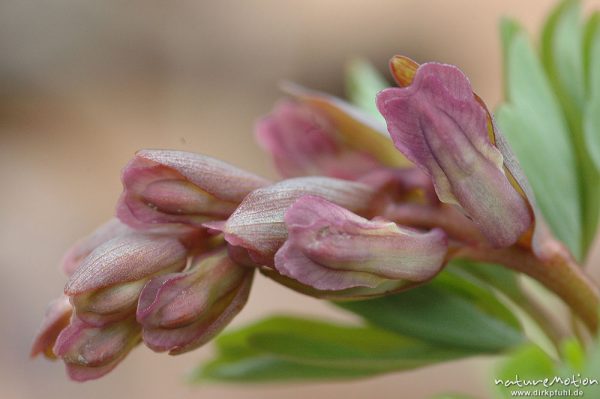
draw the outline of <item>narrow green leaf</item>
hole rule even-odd
[[[559,104],[539,60],[535,54],[523,32],[519,31],[511,34],[511,42],[504,45],[506,49],[506,84],[509,103],[500,107],[495,115],[499,125],[517,156],[534,190],[538,206],[556,236],[567,244],[576,257],[581,258],[582,230],[578,172],[573,148],[568,127]]]
[[[570,129],[570,135],[575,151],[580,184],[582,231],[582,255],[586,254],[594,238],[598,222],[600,202],[600,177],[599,170],[593,160],[589,142],[586,138],[589,123],[584,113],[589,115],[587,100],[585,55],[588,37],[584,37],[590,32],[584,33],[583,25],[581,19],[581,0],[564,0],[553,10],[544,27],[542,35],[542,57],[544,66],[561,105]]]
[[[244,382],[261,382],[283,380],[310,380],[332,378],[353,378],[419,367],[434,363],[469,356],[472,352],[446,349],[371,327],[364,327],[340,325],[294,317],[275,316],[220,336],[216,341],[218,356],[194,371],[191,377],[193,381],[210,380],[222,380]]]
[[[284,360],[268,354],[256,354],[237,357],[219,357],[204,364],[194,370],[190,376],[190,381],[196,383],[200,382],[219,381],[243,383],[290,382],[290,381],[346,379],[364,377],[378,373],[373,370],[345,369],[338,369],[331,367],[320,367],[296,363]]]
[[[523,337],[520,331],[500,319],[489,314],[470,299],[458,295],[434,280],[432,283],[403,293],[365,301],[341,302],[336,305],[362,316],[367,321],[381,328],[449,348],[457,348],[485,353],[494,353],[517,345],[523,342]]]
[[[384,119],[377,109],[375,103],[375,98],[377,93],[390,85],[371,63],[364,59],[357,58],[348,63],[346,69],[346,94],[352,103],[373,115],[383,121]]]
[[[596,13],[589,20],[586,27],[586,31],[584,49],[588,74],[588,102],[584,114],[584,130],[587,148],[598,170],[600,170],[600,13]]]
[[[581,22],[581,0],[563,0],[553,11],[547,20],[542,32],[541,50],[543,63],[567,115],[567,119],[575,121],[580,118],[582,108],[585,98],[585,81],[582,46],[583,34],[583,28]]]

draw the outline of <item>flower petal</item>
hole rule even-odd
[[[143,335],[145,344],[155,351],[168,351],[172,354],[185,352],[204,344],[225,327],[242,308],[248,297],[254,270],[250,268],[239,266],[229,259],[225,250],[199,257],[189,271],[181,273],[175,273],[154,278],[146,285],[140,297],[136,319],[144,326]]]
[[[60,332],[68,325],[72,314],[72,308],[67,296],[63,296],[51,302],[47,307],[42,324],[35,338],[30,354],[32,358],[42,353],[47,359],[54,359],[56,358],[52,349]]]
[[[459,204],[470,217],[476,222],[491,244],[498,247],[512,245],[531,226],[532,218],[528,202],[515,188],[505,174],[503,157],[499,150],[491,143],[487,123],[487,112],[474,95],[467,79],[458,68],[448,65],[431,63],[420,66],[409,87],[386,89],[378,94],[377,104],[387,123],[396,147],[432,177],[439,198],[442,202]]]
[[[62,268],[66,275],[68,276],[72,275],[83,260],[96,248],[110,239],[133,232],[133,229],[122,223],[118,218],[113,218],[99,227],[92,233],[88,236],[80,240],[66,252],[61,262]]]
[[[304,103],[321,110],[326,114],[339,133],[345,145],[355,150],[368,153],[384,165],[392,167],[407,166],[411,163],[406,158],[394,149],[384,125],[367,113],[340,99],[325,93],[307,89],[299,85],[287,81],[283,86],[283,90]]]
[[[116,360],[120,360],[139,342],[140,332],[140,327],[133,318],[101,327],[94,327],[74,317],[69,326],[62,331],[56,340],[54,347],[54,352],[56,356],[61,358],[66,364],[89,368],[95,368],[113,364]]]
[[[394,223],[385,221],[369,221],[337,205],[316,196],[303,196],[290,207],[285,216],[288,238],[284,245],[275,255],[275,267],[280,273],[320,290],[341,290],[356,287],[368,287],[375,288],[387,280],[405,280],[411,282],[420,282],[428,280],[438,273],[443,265],[447,249],[446,237],[442,230],[437,229],[424,233],[402,228]]]
[[[137,233],[112,239],[95,249],[82,263],[69,280],[65,288],[65,294],[70,295],[79,317],[86,318],[86,313],[106,315],[115,314],[126,314],[129,309],[134,308],[140,291],[148,278],[158,273],[166,273],[183,269],[186,263],[187,250],[176,237],[172,237]],[[94,322],[89,318],[87,322]]]
[[[204,221],[227,217],[250,191],[268,184],[267,180],[210,157],[188,152],[164,150],[141,150],[124,169],[122,175],[124,190],[117,207],[117,214],[122,221],[135,228],[150,228],[157,224],[181,223],[189,225],[199,226]]]
[[[343,139],[332,120],[321,109],[304,103],[288,100],[283,100],[278,103],[270,114],[260,120],[256,126],[256,136],[259,143],[273,158],[279,173],[285,177],[294,177],[316,175],[322,175],[351,180],[381,165],[374,157],[363,151],[355,150],[344,143]]]
[[[284,222],[284,215],[289,206],[301,196],[309,194],[319,196],[359,213],[368,213],[376,195],[375,191],[364,184],[323,177],[305,177],[285,180],[267,187],[256,190],[248,195],[227,221],[223,230],[225,238],[231,245],[242,247],[247,249],[252,259],[259,264],[268,265],[273,265],[273,256],[286,239],[287,234]]]

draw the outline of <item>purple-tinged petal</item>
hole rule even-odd
[[[72,307],[67,296],[61,296],[61,297],[49,303],[39,330],[34,340],[30,354],[31,357],[35,357],[42,353],[47,359],[56,359],[53,351],[53,347],[59,334],[69,323],[72,313]]]
[[[429,63],[419,67],[410,85],[404,88],[385,89],[377,95],[377,105],[388,124],[388,129],[397,148],[433,178],[436,191],[441,201],[459,205],[477,224],[490,243],[498,247],[508,246],[515,243],[532,225],[532,217],[528,202],[513,185],[505,173],[503,156],[490,140],[487,111],[473,93],[469,81],[458,68],[448,65]]]
[[[94,250],[82,263],[69,280],[65,288],[65,294],[69,295],[79,317],[90,323],[97,324],[102,321],[110,321],[127,316],[130,311],[135,308],[139,294],[147,280],[151,277],[160,273],[167,273],[183,269],[186,264],[188,251],[178,239],[174,237],[145,234],[138,233],[115,238],[103,244]]]
[[[387,280],[400,280],[417,283],[429,280],[441,270],[447,250],[446,236],[442,230],[438,229],[425,233],[402,228],[394,223],[385,221],[369,221],[337,205],[316,196],[304,196],[297,200],[286,213],[285,221],[288,232],[288,239],[275,256],[275,268],[283,275],[320,290],[342,290],[357,287],[366,287],[375,288]]]
[[[140,150],[123,170],[122,179],[124,190],[117,206],[117,215],[125,223],[136,228],[150,228],[158,224],[180,224],[197,226],[208,220],[226,218],[250,191],[269,184],[268,180],[234,167],[224,162],[202,155],[180,151],[162,150]]]
[[[72,275],[83,260],[86,257],[97,247],[109,240],[115,237],[131,233],[133,230],[128,226],[122,223],[119,219],[113,218],[99,227],[93,232],[76,243],[66,252],[61,263],[62,269],[67,276]]]
[[[305,177],[285,180],[264,188],[258,189],[248,195],[227,221],[223,231],[226,240],[232,245],[245,248],[256,263],[271,266],[273,262],[273,257],[275,253],[287,238],[287,233],[284,222],[284,215],[290,205],[302,195],[317,195],[360,214],[369,213],[376,196],[376,192],[364,184],[323,177]]]
[[[327,114],[320,109],[304,103],[287,100],[283,100],[276,105],[272,113],[261,119],[256,125],[256,137],[259,143],[272,157],[279,173],[285,177],[294,177],[316,175],[322,175],[351,180],[381,165],[375,158],[366,152],[354,149],[344,143],[343,137]]]
[[[140,342],[140,326],[131,318],[101,327],[94,327],[74,317],[69,326],[62,331],[58,337],[54,349],[55,355],[64,361],[70,377],[77,381],[83,381],[98,378],[110,371]]]
[[[147,346],[156,351],[168,351],[172,354],[182,353],[198,347],[207,342],[226,326],[241,309],[247,300],[254,270],[238,265],[228,258],[226,251],[222,250],[216,253],[205,255],[196,260],[189,271],[161,276],[152,279],[146,286],[140,296],[136,320],[143,326],[143,338]]]
[[[395,150],[390,140],[384,124],[367,113],[352,105],[340,99],[325,93],[307,89],[294,83],[287,82],[282,86],[283,90],[302,102],[322,111],[332,123],[345,146],[356,151],[370,155],[385,166],[396,167],[406,166],[410,164],[406,158]]]

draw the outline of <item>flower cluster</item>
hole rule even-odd
[[[412,288],[430,281],[462,247],[503,248],[519,244],[544,257],[543,224],[537,214],[528,183],[483,101],[474,93],[467,78],[454,66],[432,63],[420,65],[405,57],[393,57],[390,70],[399,86],[378,93],[376,103],[388,126],[337,98],[291,85],[286,88],[291,97],[278,103],[272,112],[257,123],[256,134],[259,143],[270,155],[284,180],[273,182],[209,157],[179,151],[141,150],[122,172],[124,190],[117,206],[117,216],[74,246],[63,259],[63,269],[69,278],[62,297],[51,303],[31,352],[63,360],[72,379],[82,381],[97,378],[111,370],[140,342],[155,351],[179,354],[200,347],[221,331],[246,304],[255,270],[290,288],[320,298],[347,300],[380,296]]]

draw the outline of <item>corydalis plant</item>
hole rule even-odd
[[[199,347],[218,335],[244,306],[256,271],[287,287],[310,296],[330,300],[365,319],[365,325],[357,327],[290,318],[271,318],[217,339],[218,357],[198,371],[198,377],[239,381],[305,378],[347,378],[413,368],[476,354],[503,352],[525,342],[524,331],[512,311],[496,298],[498,290],[524,310],[560,349],[564,338],[574,334],[559,327],[515,282],[513,271],[528,275],[559,296],[590,333],[598,329],[599,290],[581,269],[568,247],[555,237],[538,205],[536,182],[531,185],[497,123],[464,74],[454,66],[436,63],[419,64],[404,56],[394,56],[389,65],[398,87],[386,88],[370,75],[359,91],[370,95],[366,112],[335,97],[286,83],[288,96],[256,124],[256,138],[270,155],[283,180],[273,182],[209,157],[178,151],[142,149],[122,171],[123,193],[117,205],[117,217],[69,249],[62,263],[68,279],[63,296],[51,303],[31,353],[62,359],[72,380],[96,379],[110,371],[140,342],[155,351],[178,355]],[[374,104],[381,115],[372,115]]]

